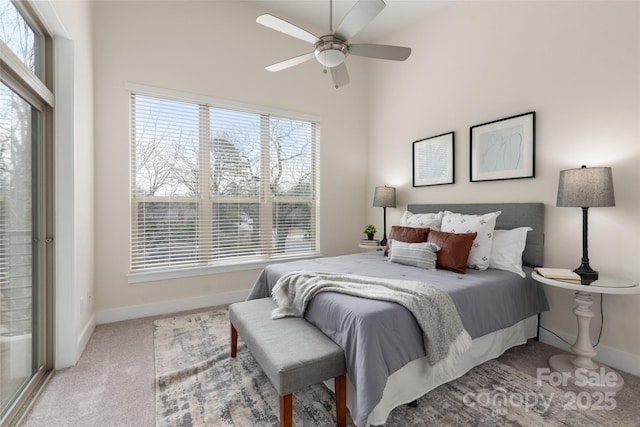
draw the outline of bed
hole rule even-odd
[[[381,251],[272,264],[264,269],[251,290],[248,299],[269,297],[279,278],[295,271],[313,271],[425,282],[448,293],[454,303],[464,327],[472,339],[470,349],[457,358],[451,370],[434,369],[426,362],[422,331],[411,313],[399,304],[330,292],[319,293],[308,304],[304,317],[340,345],[345,352],[348,370],[348,390],[347,403],[354,423],[359,427],[384,424],[391,410],[399,405],[411,402],[431,390],[462,375],[472,368],[500,355],[508,348],[526,343],[527,339],[537,336],[538,314],[549,309],[541,284],[530,279],[533,267],[542,265],[544,236],[544,205],[540,203],[507,203],[503,204],[410,204],[407,210],[415,214],[447,211],[475,215],[499,211],[495,230],[509,230],[521,227],[530,227],[522,257],[523,278],[509,271],[489,269],[483,271],[467,268],[464,274],[439,269],[432,271],[386,261]]]

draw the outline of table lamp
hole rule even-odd
[[[383,238],[380,242],[380,246],[386,246],[387,242],[386,229],[386,208],[389,207],[396,208],[396,193],[395,188],[391,187],[383,186],[385,187],[377,187],[375,188],[373,204],[374,207],[383,207]]]
[[[580,266],[574,270],[581,278],[581,284],[588,285],[598,279],[598,272],[592,269],[589,264],[588,251],[588,207],[608,207],[615,206],[612,172],[611,167],[597,167],[587,168],[584,164],[581,168],[571,169],[560,171],[556,207],[581,207],[583,211],[583,254]]]

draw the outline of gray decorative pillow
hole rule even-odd
[[[481,215],[469,215],[445,211],[442,221],[442,231],[452,233],[477,233],[467,260],[467,267],[479,270],[485,270],[489,267],[494,230],[497,217],[501,214],[501,210]]]
[[[429,270],[435,270],[437,257],[436,252],[441,249],[436,244],[424,242],[420,243],[408,243],[391,239],[391,242],[388,261],[413,266]]]

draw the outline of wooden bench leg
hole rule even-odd
[[[280,396],[280,404],[279,402],[280,410],[280,427],[292,427],[292,393],[284,396]]]
[[[231,334],[231,357],[236,357],[237,353],[237,343],[238,335],[237,331],[233,325],[234,324],[230,324]]]
[[[347,382],[346,378],[346,374],[340,375],[342,376],[335,377],[334,382],[335,391],[336,409],[336,418],[338,427],[346,427],[346,414],[347,410],[346,401],[346,386]]]

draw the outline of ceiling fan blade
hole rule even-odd
[[[348,72],[344,62],[339,65],[335,67],[330,68],[333,81],[336,89],[343,86],[347,85],[350,81]]]
[[[285,69],[305,62],[315,57],[314,52],[309,53],[305,54],[280,62],[271,65],[266,67],[266,70],[273,72],[281,71]]]
[[[349,54],[358,56],[381,59],[403,61],[409,57],[411,53],[411,48],[388,45],[364,44],[353,44],[348,47]]]
[[[319,38],[305,30],[282,19],[269,14],[262,14],[256,20],[256,22],[270,28],[288,35],[313,44],[319,41]]]
[[[345,41],[347,41],[357,34],[379,14],[387,5],[381,0],[359,0],[351,9],[343,19],[335,33],[338,37]]]

